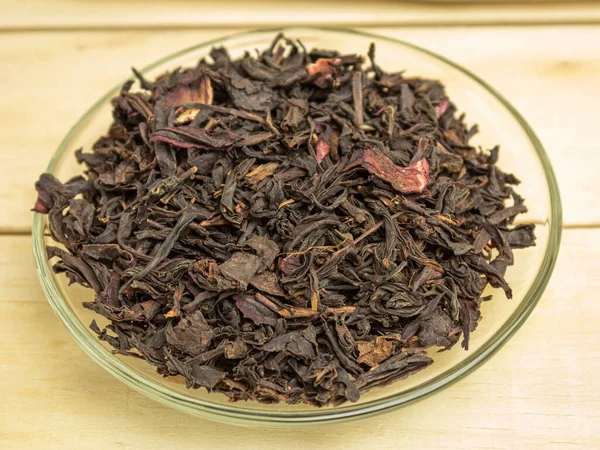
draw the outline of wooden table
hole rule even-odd
[[[284,12],[289,6],[267,1],[253,11],[239,1],[225,13],[201,2],[171,1],[178,9],[144,2],[8,1],[0,7],[0,118],[2,142],[0,180],[0,448],[201,448],[320,449],[477,448],[600,448],[600,184],[597,180],[600,155],[600,7],[587,3],[541,7],[537,3],[514,6],[400,6],[392,2],[344,2],[346,9],[327,1],[304,1],[291,17]],[[284,19],[306,24],[312,16],[320,24],[371,26],[370,31],[401,38],[439,52],[474,71],[508,97],[529,121],[547,148],[558,178],[564,205],[564,232],[560,256],[552,279],[538,307],[515,337],[477,373],[428,399],[401,410],[360,422],[314,431],[271,431],[237,428],[201,420],[161,407],[112,378],[84,354],[53,314],[39,286],[32,258],[30,232],[34,182],[64,134],[98,96],[128,73],[130,65],[142,66],[173,50],[229,33],[232,27],[279,23]]]

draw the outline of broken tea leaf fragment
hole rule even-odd
[[[275,162],[271,162],[258,166],[246,175],[245,178],[246,182],[252,185],[255,185],[266,178],[272,176],[277,168],[279,167],[279,163]]]
[[[271,267],[276,257],[279,255],[280,251],[278,244],[272,240],[264,236],[256,236],[251,238],[247,241],[247,245],[253,249],[260,259],[260,269],[261,271]]]
[[[211,344],[213,333],[212,327],[208,325],[201,312],[197,311],[191,315],[180,320],[178,324],[174,327],[170,325],[166,328],[166,341],[175,348],[181,352],[192,356],[196,356],[204,352]]]
[[[392,340],[387,339],[379,335],[375,340],[366,342],[362,341],[357,342],[357,346],[359,354],[357,361],[371,366],[369,367],[374,367],[387,359],[391,356],[393,348],[393,344]]]
[[[226,277],[238,283],[240,289],[245,290],[250,282],[258,271],[261,266],[261,259],[257,256],[249,253],[241,252],[237,252],[225,262],[219,266],[220,272]]]
[[[266,306],[259,302],[252,296],[240,294],[235,296],[234,297],[236,305],[244,317],[250,320],[257,325],[267,325],[276,326],[278,318],[278,315]]]
[[[259,290],[267,293],[273,295],[280,296],[284,296],[285,294],[279,283],[276,275],[272,272],[268,271],[266,271],[254,276],[250,281],[251,285]]]
[[[210,390],[214,389],[219,382],[225,378],[226,374],[225,372],[217,369],[208,365],[196,365],[192,367],[192,376],[195,384],[206,388]]]

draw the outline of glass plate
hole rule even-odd
[[[483,80],[448,59],[408,43],[380,36],[360,32],[317,28],[292,28],[255,31],[230,36],[197,45],[163,58],[141,71],[150,79],[177,66],[192,66],[214,46],[225,46],[234,58],[249,50],[266,48],[277,32],[282,31],[289,37],[301,40],[307,48],[337,49],[343,53],[366,53],[371,42],[376,43],[378,64],[388,72],[406,70],[406,75],[439,79],[446,85],[449,96],[466,116],[469,123],[479,123],[480,132],[471,142],[486,149],[501,144],[499,167],[523,180],[517,191],[525,198],[530,211],[519,218],[519,222],[536,222],[537,246],[515,252],[515,265],[508,269],[506,277],[513,290],[514,298],[507,301],[503,293],[489,287],[484,294],[494,294],[494,301],[482,303],[483,320],[471,337],[470,351],[463,351],[459,344],[447,352],[429,352],[435,362],[426,369],[408,378],[364,394],[357,403],[319,409],[305,405],[266,405],[255,402],[229,403],[224,395],[208,393],[204,390],[187,390],[177,377],[163,378],[145,361],[113,354],[107,344],[100,341],[88,327],[93,318],[102,324],[98,315],[82,307],[81,302],[93,300],[92,292],[77,285],[67,286],[67,277],[54,275],[46,258],[45,247],[53,241],[45,235],[46,217],[36,212],[33,227],[33,247],[39,278],[50,303],[58,317],[89,356],[116,377],[138,391],[157,401],[185,412],[216,420],[244,425],[283,426],[324,424],[360,418],[402,406],[429,395],[462,378],[493,355],[522,324],[534,308],[549,280],[558,253],[561,230],[561,208],[558,188],[549,160],[540,142],[528,124],[509,102]],[[74,151],[82,146],[85,150],[107,130],[112,118],[110,100],[124,83],[120,83],[90,108],[68,133],[51,159],[47,170],[63,181],[83,171],[74,158]]]

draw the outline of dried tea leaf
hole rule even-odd
[[[440,311],[436,311],[432,316],[421,322],[418,336],[423,346],[429,347],[434,346],[449,348],[458,339],[452,339],[450,335],[455,326],[453,320],[446,314]]]
[[[390,340],[380,336],[377,336],[375,340],[366,342],[362,341],[357,342],[357,346],[359,353],[358,362],[366,364],[372,367],[376,366],[390,357],[393,349],[393,342]]]
[[[245,178],[246,182],[252,185],[255,185],[266,178],[273,175],[275,171],[279,166],[279,163],[273,162],[272,163],[268,163],[258,166],[246,175]]]
[[[242,359],[247,355],[248,351],[247,345],[240,339],[236,339],[235,341],[229,343],[224,346],[224,354],[225,358],[230,359]]]
[[[236,306],[245,318],[249,319],[257,325],[262,325],[262,324],[274,326],[277,326],[278,315],[261,303],[257,301],[251,296],[241,294],[234,296]]]
[[[84,254],[96,260],[103,260],[114,261],[120,258],[129,261],[133,261],[134,257],[130,252],[122,250],[118,244],[84,244],[81,249],[82,254]]]
[[[262,346],[262,350],[268,352],[282,352],[295,358],[299,358],[305,362],[309,362],[316,357],[316,337],[314,329],[309,324],[309,327],[302,331],[297,331],[277,336],[276,336],[264,345]]]
[[[94,311],[115,322],[126,322],[130,321],[143,322],[148,322],[152,320],[163,306],[159,302],[152,300],[147,300],[147,301],[135,304],[131,307],[127,306],[113,306],[109,304],[104,304],[97,302],[84,302],[83,306]]]
[[[210,390],[214,389],[218,383],[224,379],[227,373],[207,365],[196,365],[192,367],[192,376],[195,384],[206,388]]]
[[[272,89],[262,82],[244,78],[232,67],[230,66],[226,74],[230,81],[228,88],[231,98],[236,107],[249,111],[265,112],[269,107],[270,103],[277,97]]]
[[[177,127],[165,127],[157,131],[150,136],[150,142],[164,142],[172,145],[176,147],[188,148],[205,147],[213,149],[223,149],[228,148],[242,141],[242,138],[234,133],[226,131],[207,130],[196,128],[189,126],[181,126]]]
[[[265,271],[255,276],[250,280],[250,284],[261,291],[265,292],[272,295],[280,296],[284,296],[285,294],[278,281],[278,279],[275,273],[269,271]]]
[[[197,101],[199,103],[211,105],[213,102],[213,98],[214,94],[211,79],[206,75],[202,75],[200,81],[199,93]]]
[[[212,327],[208,325],[201,312],[196,310],[193,314],[181,319],[175,327],[169,326],[166,329],[166,341],[175,348],[181,352],[192,356],[196,356],[202,353],[208,348],[212,341],[213,333]]]
[[[175,123],[181,125],[181,124],[185,124],[193,121],[196,117],[200,111],[200,109],[196,108],[189,108],[191,109],[187,109],[182,113],[175,119]]]
[[[430,365],[434,360],[424,355],[415,355],[411,356],[401,353],[390,358],[386,361],[361,375],[356,380],[356,386],[363,392],[379,386],[385,386],[399,379],[404,378],[411,374],[421,370]]]
[[[245,290],[248,284],[253,278],[261,266],[261,258],[253,254],[242,252],[237,252],[225,262],[219,266],[220,272],[226,277],[237,282],[240,289]]]
[[[285,116],[280,126],[285,129],[290,129],[298,127],[305,119],[309,109],[308,101],[305,99],[300,99],[292,98],[287,101]]]
[[[255,236],[247,241],[247,245],[253,249],[260,258],[261,262],[261,271],[270,267],[273,263],[275,259],[279,254],[280,250],[278,245],[274,241],[263,236]]]
[[[451,143],[458,146],[464,146],[464,144],[461,140],[456,134],[453,130],[448,130],[444,132],[444,137]]]

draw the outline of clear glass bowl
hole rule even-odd
[[[435,362],[426,369],[406,379],[364,394],[357,403],[319,409],[304,405],[265,405],[254,402],[229,403],[223,394],[211,394],[203,390],[189,390],[176,378],[164,378],[144,361],[113,354],[106,343],[99,341],[88,327],[92,319],[100,320],[97,314],[82,307],[81,302],[93,300],[92,292],[79,286],[67,286],[66,277],[54,275],[46,258],[45,246],[53,242],[45,233],[46,217],[35,213],[33,228],[33,245],[38,274],[43,288],[54,311],[86,353],[117,378],[148,397],[185,412],[212,419],[244,425],[283,426],[332,423],[364,417],[402,406],[429,395],[462,378],[493,355],[524,322],[540,298],[549,280],[558,253],[561,231],[561,208],[558,188],[549,160],[540,142],[528,124],[507,100],[477,76],[441,56],[407,43],[385,37],[350,31],[309,28],[292,28],[283,30],[267,30],[238,34],[194,46],[161,59],[142,71],[150,79],[175,67],[193,65],[214,46],[225,46],[235,58],[247,50],[267,48],[277,31],[302,41],[307,48],[331,48],[346,53],[366,52],[371,41],[376,43],[378,64],[388,71],[406,70],[406,74],[439,79],[446,85],[449,96],[466,115],[468,123],[479,123],[480,132],[473,140],[474,144],[488,149],[497,144],[501,146],[499,166],[523,180],[517,191],[525,197],[530,211],[518,221],[536,223],[537,246],[515,252],[515,265],[509,268],[506,277],[514,292],[514,298],[507,301],[502,292],[489,288],[485,294],[494,293],[494,300],[482,304],[483,320],[471,338],[469,351],[465,351],[458,345],[446,352],[430,352]],[[63,181],[81,172],[83,168],[76,163],[74,152],[80,147],[89,148],[98,137],[106,132],[111,120],[110,100],[121,88],[122,82],[97,102],[67,134],[49,163],[47,170]]]

